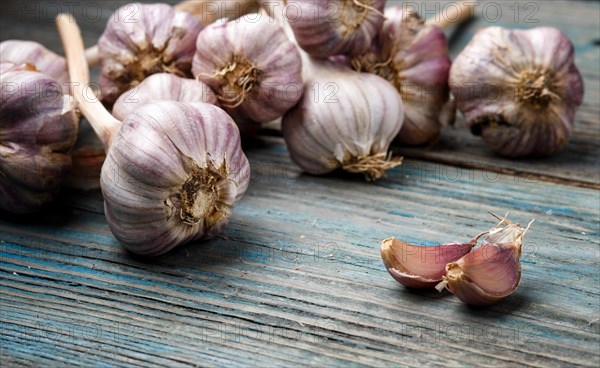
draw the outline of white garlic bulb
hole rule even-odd
[[[384,175],[385,170],[395,167],[401,163],[401,158],[390,159],[388,152],[389,145],[401,129],[403,121],[403,104],[400,94],[389,82],[374,74],[360,73],[332,63],[313,61],[311,69],[305,70],[306,80],[306,92],[299,104],[287,113],[282,120],[282,132],[293,160],[308,173],[319,175],[328,173],[339,168],[351,172],[364,174],[367,180],[375,180]],[[313,93],[316,89],[319,93]]]
[[[504,156],[517,157],[530,155],[547,156],[563,148],[571,135],[576,109],[582,103],[584,86],[582,78],[574,63],[574,49],[569,39],[557,29],[544,27],[527,30],[512,30],[499,27],[491,27],[479,31],[454,62],[450,74],[450,86],[458,107],[464,115],[473,133],[482,137],[492,150]]]

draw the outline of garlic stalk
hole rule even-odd
[[[98,55],[101,67],[100,87],[102,92],[102,99],[107,103],[112,104],[124,92],[134,87],[150,75],[163,72],[167,72],[183,77],[191,77],[191,64],[195,49],[196,38],[202,27],[201,23],[189,13],[177,11],[172,7],[166,4],[150,4],[130,3],[117,9],[110,19],[104,32],[98,42]]]
[[[280,117],[297,103],[303,92],[301,73],[302,64],[300,55],[294,44],[290,42],[280,27],[264,12],[245,16],[233,21],[218,21],[207,26],[198,36],[196,53],[194,57],[192,71],[196,78],[211,87],[215,91],[220,104],[238,121],[237,117],[262,123],[271,121]]]
[[[202,24],[209,24],[219,19],[233,20],[250,13],[258,12],[260,8],[256,0],[222,0],[218,2],[213,0],[185,0],[174,6],[176,10],[181,11],[189,12],[198,18]]]
[[[7,62],[1,62],[0,70],[0,210],[21,214],[30,213],[38,210],[54,198],[71,166],[70,150],[74,145],[78,129],[78,119],[71,96],[65,94],[57,80],[39,71],[31,64],[17,65]],[[41,62],[41,66],[49,66]]]
[[[527,30],[512,30],[499,27],[491,27],[479,31],[456,59],[450,72],[450,85],[459,109],[463,114],[473,134],[481,136],[494,152],[504,156],[513,157],[550,155],[562,149],[568,141],[572,131],[576,109],[582,102],[584,89],[582,78],[574,62],[574,49],[569,39],[557,29],[544,27]]]
[[[283,11],[290,14],[283,14],[290,19],[289,23],[294,33],[298,44],[311,56],[321,58],[342,54],[357,55],[367,52],[380,29],[384,18],[383,12],[386,0],[288,0]],[[271,5],[272,1],[263,1],[265,6]]]
[[[381,32],[372,50],[365,54],[354,57],[352,63],[354,69],[379,75],[393,84],[400,93],[403,99],[405,119],[401,130],[397,137],[398,142],[405,145],[420,145],[436,140],[440,134],[441,118],[447,117],[445,107],[455,110],[451,106],[447,106],[449,96],[448,77],[451,64],[448,54],[447,38],[439,27],[424,22],[417,13],[404,11],[402,6],[385,9],[385,18]]]
[[[205,239],[216,236],[228,222],[234,203],[243,196],[249,181],[249,164],[241,149],[239,131],[229,116],[222,109],[209,104],[162,101],[142,106],[120,123],[96,99],[86,95],[85,81],[88,70],[79,29],[74,20],[67,15],[60,15],[57,20],[68,63],[71,80],[75,82],[74,95],[79,107],[105,145],[107,156],[101,172],[101,187],[105,202],[105,213],[110,229],[121,244],[134,253],[154,256],[162,254],[177,246],[196,239]]]
[[[159,73],[150,76],[142,81],[139,85],[123,93],[117,100],[113,106],[112,113],[117,119],[122,120],[129,114],[134,112],[140,107],[149,103],[162,100],[184,102],[202,102],[219,106],[214,92],[205,84],[197,80],[182,78],[172,74],[164,73]]]

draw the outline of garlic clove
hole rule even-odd
[[[107,27],[97,43],[101,69],[100,86],[103,101],[112,105],[122,93],[136,86],[148,76],[158,73],[170,73],[183,77],[191,77],[191,63],[196,48],[195,43],[198,34],[202,28],[202,24],[192,15],[186,12],[181,12],[166,4],[149,4],[131,3],[118,8],[108,22]]]
[[[8,40],[0,42],[0,62],[8,61],[18,65],[23,64],[31,64],[35,69],[52,78],[60,85],[64,93],[68,94],[70,85],[67,69],[66,60],[61,56],[53,52],[37,42],[20,40]]]
[[[352,1],[344,0],[323,0],[309,1],[295,0],[288,1],[285,10],[289,10],[290,23],[298,43],[311,56],[321,58],[342,54],[353,55],[358,55],[366,52],[379,32],[384,18],[383,13],[385,4],[385,0],[356,0]],[[297,16],[292,15],[293,10],[297,11]]]
[[[446,273],[438,289],[445,287],[462,301],[467,304],[480,306],[491,305],[510,295],[516,290],[521,278],[521,265],[519,260],[520,246],[514,244],[485,244],[455,262],[449,263],[446,267]]]
[[[149,76],[145,79],[137,86],[123,93],[117,100],[113,106],[112,113],[117,119],[122,120],[128,115],[136,111],[139,107],[151,102],[163,100],[183,102],[200,102],[212,104],[217,106],[219,105],[215,94],[208,85],[200,81],[193,79],[182,78],[172,74],[164,73],[160,73]]]
[[[393,238],[389,238],[382,241],[381,246],[381,254],[385,267],[393,278],[400,283],[408,287],[421,288],[433,288],[441,281],[444,274],[446,265],[451,262],[458,260],[466,254],[477,244],[477,239],[482,235],[482,233],[467,243],[449,243],[436,246],[417,246],[408,244]]]
[[[279,118],[295,105],[303,94],[302,71],[302,60],[298,49],[287,37],[279,25],[264,12],[253,14],[228,22],[222,20],[209,25],[198,35],[197,46],[192,69],[194,76],[214,90],[221,105],[230,115],[243,120],[264,123]]]
[[[574,63],[574,49],[568,38],[557,29],[544,27],[525,30],[512,30],[499,27],[489,27],[478,32],[455,60],[450,73],[450,85],[459,110],[464,114],[473,134],[480,135],[493,151],[504,156],[513,157],[550,155],[562,149],[569,139],[573,128],[575,113],[583,98],[583,80]]]

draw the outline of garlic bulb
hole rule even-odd
[[[109,114],[98,100],[86,98],[83,83],[79,83],[88,72],[80,33],[76,23],[64,15],[59,15],[57,22],[67,57],[71,79],[74,83],[74,96],[80,108],[108,150],[101,174],[101,187],[105,202],[105,214],[111,230],[120,243],[134,253],[153,256],[162,254],[177,246],[192,240],[209,238],[217,235],[228,221],[234,203],[243,196],[249,181],[249,167],[247,159],[241,149],[239,132],[233,121],[223,110],[210,104],[163,101],[144,105],[128,116],[122,123]]]
[[[298,43],[307,53],[314,57],[325,58],[338,54],[357,55],[367,52],[380,29],[384,18],[383,13],[385,5],[385,0],[292,0],[286,2],[285,11]]]
[[[517,288],[521,279],[521,265],[520,261],[522,240],[530,225],[526,228],[521,228],[519,224],[513,224],[504,219],[509,225],[491,230],[481,246],[456,261],[446,265],[446,271],[442,282],[435,287],[439,290],[446,288],[466,304],[482,306],[494,304],[512,294]]]
[[[1,68],[0,81],[0,210],[21,214],[34,212],[54,198],[71,164],[70,151],[77,137],[78,121],[71,96],[64,94],[58,81],[42,73],[33,70],[32,65],[18,66],[3,61]]]
[[[520,157],[529,155],[540,156],[551,155],[564,147],[572,132],[575,113],[583,98],[583,81],[574,63],[574,49],[568,38],[557,29],[544,27],[527,30],[511,30],[498,27],[491,27],[479,31],[454,62],[450,74],[450,86],[460,111],[464,114],[473,134],[481,136],[494,152],[505,156]]]
[[[394,238],[389,238],[382,241],[381,248],[381,254],[385,267],[393,278],[400,283],[408,287],[421,288],[433,288],[441,281],[445,273],[446,265],[451,262],[456,261],[469,252],[476,245],[478,240],[485,232],[477,236],[467,243],[449,243],[433,246],[416,246],[405,243]]]
[[[233,21],[218,21],[206,27],[198,36],[196,53],[194,57],[192,70],[197,79],[207,84],[214,90],[221,105],[233,116],[262,123],[277,119],[297,103],[303,92],[303,86],[301,73],[302,63],[300,55],[296,47],[287,37],[279,25],[262,11],[258,14],[248,15]]]
[[[143,81],[137,86],[132,89],[125,92],[119,97],[113,106],[112,113],[117,119],[122,120],[128,115],[147,103],[162,100],[185,102],[201,102],[218,105],[217,99],[213,91],[205,84],[197,80],[178,77],[176,75],[165,73],[159,73],[150,76]]]
[[[452,108],[447,104],[449,97],[448,77],[451,64],[448,54],[447,40],[441,29],[436,26],[425,23],[416,13],[403,11],[403,7],[386,8],[385,14],[386,18],[374,47],[370,52],[353,58],[352,63],[356,70],[374,73],[391,82],[401,94],[404,104],[404,124],[397,138],[400,143],[406,145],[419,145],[433,141],[439,136],[442,116],[449,114],[444,108]]]
[[[150,75],[163,72],[171,73],[183,77],[191,77],[191,63],[195,50],[195,44],[196,38],[202,27],[201,23],[189,13],[176,11],[173,7],[165,4],[150,4],[130,3],[117,9],[108,21],[106,29],[98,41],[99,54],[101,69],[100,85],[103,100],[107,103],[112,104],[124,92],[134,87]]]
[[[71,152],[72,166],[65,179],[63,186],[85,191],[100,188],[100,172],[106,156],[103,144],[98,138],[90,125],[86,120],[81,120],[77,140]]]
[[[55,80],[59,83],[64,93],[69,93],[69,81],[66,63],[65,59],[37,42],[17,40],[7,40],[0,43],[0,61],[4,62],[8,61],[18,65],[25,64],[30,64],[34,66],[36,70]]]
[[[312,61],[310,65],[305,65],[306,85],[306,92],[298,105],[288,112],[282,120],[282,133],[293,161],[308,173],[319,175],[328,173],[338,168],[354,173],[363,173],[367,180],[374,180],[383,176],[386,170],[401,164],[401,158],[390,158],[387,152],[391,142],[401,129],[403,120],[403,105],[401,97],[394,87],[383,79],[373,74],[359,73],[329,62]]]

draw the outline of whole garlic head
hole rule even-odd
[[[39,71],[51,78],[55,79],[60,85],[64,93],[69,93],[69,80],[66,62],[65,58],[53,52],[37,42],[20,40],[7,40],[0,43],[0,62],[11,62],[17,65],[28,64],[32,65]]]
[[[171,6],[164,4],[150,4],[130,3],[117,9],[108,22],[107,27],[98,42],[99,54],[101,69],[100,86],[103,100],[107,103],[112,104],[124,92],[136,86],[147,77],[152,74],[165,72],[170,73],[183,77],[191,77],[191,64],[195,49],[196,38],[202,27],[197,18],[188,13],[177,11]]]
[[[307,53],[314,57],[325,58],[339,54],[358,55],[367,52],[380,29],[384,18],[383,13],[385,5],[385,0],[292,0],[286,2],[287,16],[298,43]]]
[[[416,13],[403,11],[403,7],[386,8],[383,26],[374,48],[366,54],[353,58],[352,65],[356,70],[374,73],[384,78],[394,85],[401,94],[404,104],[405,120],[397,139],[402,145],[419,145],[433,141],[440,135],[440,119],[449,98],[448,76],[451,64],[446,37],[441,29],[436,26],[427,24]]]
[[[156,101],[164,100],[168,101],[189,102],[200,102],[212,104],[218,106],[218,102],[215,94],[208,85],[194,79],[182,78],[172,74],[164,73],[159,73],[150,76],[142,81],[139,85],[123,93],[117,100],[113,106],[112,113],[117,119],[122,120],[128,115],[144,105]]]
[[[454,62],[450,74],[450,86],[460,111],[464,114],[473,134],[481,136],[494,152],[511,157],[550,155],[562,149],[568,141],[572,131],[576,109],[582,103],[584,87],[581,76],[574,63],[574,49],[569,39],[557,29],[544,27],[527,30],[512,30],[499,27],[491,27],[479,31]]]
[[[31,65],[20,67],[4,62],[1,68],[3,72],[0,76],[1,91],[0,96],[0,209],[19,214],[34,212],[53,199],[71,166],[71,157],[69,153],[75,142],[78,130],[78,121],[71,96],[64,94],[58,81],[37,71],[31,71]]]
[[[279,118],[298,102],[303,93],[302,72],[302,60],[296,46],[289,40],[280,26],[264,12],[248,15],[232,21],[221,20],[207,26],[198,36],[196,53],[194,57],[192,70],[197,79],[205,83],[214,90],[221,105],[237,121],[247,119],[261,123],[268,122]]]
[[[160,255],[179,245],[197,239],[206,239],[217,235],[228,222],[234,202],[242,198],[248,185],[250,172],[248,162],[241,148],[239,131],[230,117],[220,108],[207,104],[162,101],[142,106],[126,118],[111,144],[101,173],[101,186],[105,201],[105,214],[111,230],[120,243],[134,253],[146,255]]]
[[[403,121],[403,105],[400,95],[390,83],[374,74],[359,73],[332,63],[313,61],[313,66],[305,69],[307,91],[299,103],[285,115],[282,121],[282,133],[293,161],[308,173],[319,175],[341,168],[349,172],[364,174],[367,180],[375,180],[384,175],[384,171],[402,163],[400,158],[391,159],[387,152],[391,142],[401,129]]]

